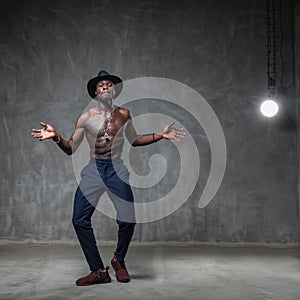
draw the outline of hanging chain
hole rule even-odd
[[[276,38],[275,15],[275,0],[266,0],[266,8],[267,30],[267,68],[268,86],[268,90],[270,94],[269,97],[274,98],[276,94],[277,83],[276,78]]]
[[[111,126],[114,112],[119,108],[115,108],[115,110],[113,106],[113,111],[111,113],[110,119],[106,127],[105,129],[104,127],[104,137],[107,142],[110,141],[110,137],[108,133],[111,129]]]

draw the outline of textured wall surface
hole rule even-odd
[[[1,26],[0,39],[1,153],[0,237],[4,239],[38,241],[57,241],[68,242],[75,239],[71,221],[73,195],[77,185],[73,170],[72,158],[62,153],[52,141],[39,142],[30,136],[31,128],[36,128],[40,121],[50,122],[65,137],[69,137],[73,130],[76,119],[90,101],[86,88],[87,81],[103,69],[120,76],[125,80],[144,76],[165,77],[184,83],[197,91],[206,99],[217,115],[224,131],[228,154],[226,172],[220,189],[208,206],[199,210],[198,203],[210,170],[210,149],[201,127],[177,106],[172,107],[172,113],[189,131],[200,150],[201,166],[200,178],[189,200],[173,214],[161,220],[136,226],[135,241],[180,241],[262,243],[268,242],[285,243],[300,242],[297,162],[296,99],[295,85],[290,90],[280,89],[283,110],[287,115],[272,119],[263,118],[259,113],[259,105],[266,94],[266,26],[264,1],[252,0],[245,2],[237,0],[219,1],[114,1],[73,0],[47,1],[30,0],[26,1],[2,0],[0,4]],[[161,153],[170,165],[176,155],[171,142],[162,141],[157,144],[131,150],[130,156],[137,172],[147,172],[147,160],[152,153]],[[116,222],[96,212],[93,218],[97,239],[112,240],[116,237]],[[135,190],[136,197],[142,201],[150,201],[173,186],[177,175],[171,173],[161,184],[147,191]],[[285,80],[291,80],[290,38],[292,27],[289,21],[283,24],[285,35],[283,50],[286,66]],[[296,24],[296,46],[299,50],[299,24]],[[288,20],[290,2],[287,0],[284,20]],[[155,111],[159,105],[154,100],[148,104]],[[130,107],[134,116],[142,107]],[[165,112],[169,108],[162,105],[159,109]]]
[[[300,20],[300,1],[296,1],[295,3],[296,3],[294,10],[295,16],[295,71],[296,95],[295,99],[296,101],[297,123],[297,156],[298,158],[297,165],[299,171],[300,164],[300,134],[299,130],[300,110],[300,96],[299,98],[300,92]],[[298,173],[298,211],[300,211],[300,196],[299,198],[300,190],[300,179],[299,172]]]

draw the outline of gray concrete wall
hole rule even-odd
[[[300,47],[300,20],[299,22],[300,16],[300,1],[295,1],[295,70],[296,78],[295,83],[296,95],[295,99],[296,99],[297,124],[297,130],[296,134],[297,138],[297,156],[298,158],[297,165],[298,171],[300,167],[300,134],[299,130],[300,108],[300,96],[299,98],[300,92],[300,53],[299,55]],[[300,213],[300,179],[299,172],[298,173],[298,216]]]
[[[34,241],[73,241],[75,237],[71,223],[72,201],[76,185],[71,158],[62,153],[52,141],[39,142],[30,136],[31,128],[37,127],[41,120],[52,123],[64,137],[69,137],[73,130],[76,118],[90,101],[86,88],[86,82],[102,68],[119,75],[125,80],[144,76],[165,77],[187,84],[204,96],[219,118],[226,138],[228,154],[227,167],[221,187],[211,203],[203,209],[198,208],[199,199],[210,170],[210,154],[208,140],[202,137],[203,131],[190,116],[178,108],[172,106],[172,111],[190,132],[200,150],[201,162],[200,177],[196,188],[187,202],[173,214],[161,220],[137,226],[135,241],[167,241],[265,243],[291,243],[300,242],[297,169],[296,127],[288,122],[288,127],[282,117],[269,120],[259,115],[258,109],[263,97],[267,96],[266,83],[266,26],[264,1],[252,0],[245,2],[237,0],[219,1],[76,1],[33,1],[1,0],[1,16],[0,51],[1,67],[0,71],[1,119],[1,153],[0,235],[2,239]],[[94,219],[95,231],[98,239],[113,240],[116,236],[116,226],[114,221],[96,212]],[[156,145],[133,150],[131,156],[144,161],[152,152],[161,152],[172,165],[172,145],[165,140]],[[135,190],[136,198],[142,201],[150,201],[174,185],[174,175],[165,179],[163,184],[147,191]],[[290,119],[295,121],[295,90],[281,90],[281,96],[288,108]],[[158,105],[155,101],[148,105],[155,110]],[[147,172],[146,166],[141,162],[141,172]],[[299,23],[296,42],[299,49]],[[287,31],[290,23],[284,25]],[[137,113],[132,105],[133,114]],[[299,76],[297,82],[299,92]]]

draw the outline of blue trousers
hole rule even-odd
[[[105,267],[99,253],[91,222],[91,218],[99,201],[100,197],[106,190],[117,212],[118,235],[118,239],[116,251],[116,257],[123,262],[133,235],[135,223],[135,219],[133,203],[134,202],[133,195],[129,182],[129,172],[121,159],[94,159],[92,158],[87,166],[85,166],[81,172],[81,179],[75,195],[72,222],[81,246],[91,271]]]

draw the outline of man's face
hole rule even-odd
[[[115,93],[115,87],[113,82],[109,80],[102,80],[97,83],[96,88],[95,94],[98,95],[98,99],[103,100],[111,100],[113,97]]]

